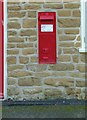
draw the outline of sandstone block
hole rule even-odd
[[[74,46],[78,48],[81,47],[81,41],[80,43],[79,41],[75,43]]]
[[[45,99],[55,99],[63,97],[62,96],[62,92],[60,90],[54,89],[45,89],[44,91]]]
[[[74,55],[72,56],[73,62],[78,63],[79,61],[79,56],[78,55]]]
[[[56,75],[56,77],[67,76],[67,72],[63,71],[51,71],[51,76],[55,77]]]
[[[71,59],[70,56],[66,55],[59,55],[58,57],[58,61],[64,62],[68,62],[72,60]]]
[[[20,56],[19,58],[19,62],[22,64],[27,64],[29,62],[29,58],[27,57]]]
[[[86,87],[86,82],[84,81],[76,81],[76,86],[79,87]]]
[[[58,30],[58,35],[62,35],[63,34],[63,30],[59,29]]]
[[[15,49],[14,50],[12,49],[13,50],[8,50],[7,53],[9,55],[15,55],[19,54],[19,50]]]
[[[10,31],[8,31],[8,36],[16,36],[17,34],[18,33],[14,30]]]
[[[17,10],[15,11],[21,10],[21,6],[17,5],[18,6],[9,6],[6,8],[10,11],[14,11]]]
[[[32,9],[37,10],[41,8],[41,6],[40,5],[28,4],[25,6],[24,5],[24,9],[27,10],[34,10]]]
[[[69,27],[67,28],[74,27],[80,27],[80,19],[78,18],[60,18],[58,19],[59,25],[59,27],[62,28],[62,27],[66,28]]]
[[[12,77],[17,78],[21,77],[30,76],[32,75],[32,72],[24,71],[18,70],[20,71],[13,71],[8,73],[8,77]]]
[[[74,65],[69,63],[70,64],[61,63],[56,64],[58,65],[50,65],[50,66],[49,70],[53,70],[57,71],[55,70],[60,71],[65,71],[69,70],[70,71],[74,70]]]
[[[66,3],[68,4],[64,4],[64,8],[69,9],[73,9],[81,7],[80,6],[80,4],[79,3],[75,4],[77,3]]]
[[[11,0],[8,0],[8,3],[6,4],[11,5],[16,5],[17,4],[18,6],[20,2],[18,1],[16,2],[15,0],[9,1]]]
[[[74,10],[72,14],[72,16],[76,17],[80,17],[81,15],[80,10]]]
[[[42,72],[46,71],[47,67],[47,65],[43,64],[45,65],[39,64],[30,64],[26,65],[27,70],[29,70],[35,72]]]
[[[17,43],[17,48],[26,48],[33,47],[33,43],[19,43],[18,45]]]
[[[15,45],[13,44],[9,44],[8,43],[7,48],[15,48]]]
[[[23,28],[36,28],[36,19],[27,19],[23,21]]]
[[[68,88],[66,91],[68,95],[75,95],[75,88]]]
[[[27,95],[28,94],[36,94],[42,92],[42,89],[39,87],[35,87],[32,89],[29,88],[28,90],[28,88],[24,89],[23,90],[23,94]]]
[[[81,41],[81,36],[78,36],[77,41]]]
[[[8,18],[21,18],[25,17],[25,14],[27,13],[23,12],[19,12],[15,11],[17,12],[8,12]]]
[[[81,64],[77,66],[77,70],[79,70],[81,72],[86,72],[86,68],[85,64]]]
[[[8,78],[8,82],[7,80],[8,85],[14,85],[16,83],[16,79],[10,78]]]
[[[25,55],[34,54],[35,53],[35,49],[33,48],[28,48],[30,49],[27,48],[22,50],[22,54]]]
[[[64,32],[66,34],[75,34],[73,35],[78,34],[79,34],[79,29],[65,29]],[[71,38],[71,35],[70,36]],[[75,39],[75,38],[74,37],[74,39]]]
[[[40,86],[41,84],[40,79],[38,78],[32,77],[28,77],[30,78],[20,78],[18,81],[18,85],[21,86]]]
[[[71,16],[71,11],[69,10],[59,10],[58,12],[58,16],[62,17],[66,17]]]
[[[67,3],[65,2],[71,3],[72,2],[73,4],[74,1],[72,0],[63,0],[63,2]],[[75,0],[75,1],[76,2],[80,2],[80,0]]]
[[[43,7],[45,8],[58,9],[62,9],[63,8],[63,4],[44,4]]]
[[[34,76],[42,78],[46,77],[51,76],[51,73],[49,72],[44,72],[46,71],[42,72],[38,72],[34,74],[36,75]]]
[[[44,83],[47,85],[58,87],[59,86],[69,87],[70,86],[74,86],[74,82],[72,78],[48,78],[46,79],[45,79]]]
[[[14,86],[15,87],[11,86],[13,87],[8,87],[7,94],[8,92],[8,96],[17,95],[21,92],[20,91],[19,88]]]
[[[28,17],[31,18],[36,18],[36,11],[29,11],[28,13]]]
[[[29,37],[29,42],[34,42],[38,39],[36,38],[38,37],[34,36],[30,38]]]
[[[9,22],[8,25],[8,29],[17,29],[21,28],[20,23],[16,22]]]
[[[59,42],[59,46],[62,47],[74,47],[74,42]]]
[[[14,37],[8,37],[8,42],[13,42],[13,43],[17,42],[21,43],[19,42],[24,42],[24,39],[19,37],[18,38]]]
[[[79,54],[79,51],[77,49],[73,48],[64,48],[63,50],[64,54]]]
[[[22,65],[11,65],[13,66],[8,66],[8,71],[21,70],[25,67]]]
[[[38,62],[38,58],[36,56],[32,56],[30,60],[30,62]]]
[[[70,36],[60,35],[59,38],[60,41],[70,41],[74,40],[76,36]]]
[[[51,0],[45,0],[45,2],[50,3],[57,3],[55,2],[59,3],[57,2],[61,3],[63,1],[59,0],[53,0],[55,1]]]
[[[16,64],[16,57],[14,56],[9,56],[8,58],[7,56],[7,61],[8,65],[11,64]]]
[[[77,88],[67,88],[66,91],[68,95],[73,95],[78,98],[78,97],[81,93],[81,89]]]
[[[22,30],[21,29],[20,36],[31,36],[36,35],[36,30]]]
[[[87,63],[87,54],[82,54],[80,57],[81,62],[86,63]]]

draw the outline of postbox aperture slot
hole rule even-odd
[[[46,21],[48,20],[51,21],[49,20],[53,21],[54,20],[54,16],[40,16],[40,20],[42,21]]]

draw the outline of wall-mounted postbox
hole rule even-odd
[[[39,63],[42,64],[55,64],[56,62],[56,12],[38,12],[38,51]]]

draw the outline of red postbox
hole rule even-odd
[[[4,70],[3,66],[4,68],[3,64],[4,56],[3,58],[4,54],[4,50],[3,52],[4,46],[3,47],[4,40],[4,36],[3,32],[4,34],[3,29],[4,31],[3,26],[3,3],[4,2],[0,1],[0,98],[3,98],[4,96],[4,84],[3,86],[4,82],[4,77],[2,76],[4,76],[3,72],[4,74]]]
[[[42,64],[55,64],[56,62],[56,12],[38,12],[38,51],[39,63]]]

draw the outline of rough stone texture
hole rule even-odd
[[[37,10],[41,8],[41,6],[40,5],[28,4],[27,3],[24,7],[24,10],[34,10],[32,9]]]
[[[25,67],[22,65],[14,65],[16,64],[12,65],[13,66],[9,65],[8,67],[8,71],[12,71],[19,70],[23,69]]]
[[[43,8],[44,7],[45,8],[58,9],[62,9],[63,7],[63,5],[61,4],[44,4]]]
[[[79,30],[77,29],[66,29],[64,30],[65,34],[71,34],[76,35],[74,34],[79,34]],[[71,37],[71,36],[70,35],[70,37]]]
[[[58,61],[65,62],[71,61],[71,60],[70,56],[66,55],[62,55],[58,56]]]
[[[15,49],[11,49],[13,50],[8,50],[7,53],[9,55],[15,55],[19,54],[19,50]]]
[[[12,78],[9,78],[8,81],[8,85],[12,85],[16,84],[16,79]]]
[[[28,17],[35,18],[36,18],[36,11],[29,11],[28,13]]]
[[[31,72],[25,71],[13,71],[8,73],[8,77],[12,77],[17,78],[27,76],[31,76],[33,74]]]
[[[19,23],[17,22],[9,22],[8,25],[8,29],[20,29],[21,27]]]
[[[8,36],[16,36],[17,34],[18,33],[14,30],[9,31],[11,30],[8,31]]]
[[[71,11],[69,10],[61,10],[59,11],[58,12],[58,16],[65,17],[71,16]]]
[[[16,57],[14,56],[9,56],[7,59],[8,64],[16,64]]]
[[[26,48],[28,49],[23,49],[22,54],[25,55],[34,54],[35,53],[35,49],[33,48]]]
[[[61,71],[65,71],[69,70],[70,71],[74,70],[74,68],[73,64],[67,64],[63,63],[59,63],[56,65],[50,65],[49,71],[50,70]]]
[[[80,17],[81,13],[80,14],[80,10],[74,10],[73,12],[73,16],[76,17]]]
[[[77,69],[81,72],[85,72],[86,68],[85,64],[81,64],[77,66]]]
[[[29,94],[36,94],[42,92],[42,88],[38,87],[34,87],[33,89],[31,88],[32,89],[25,88],[27,89],[23,89],[23,93],[28,95]]]
[[[63,93],[59,90],[55,89],[48,89],[50,88],[44,90],[45,99],[52,99],[57,98],[61,98],[62,94]]]
[[[8,37],[8,42],[11,43],[16,43],[14,42],[19,43],[24,42],[24,39],[19,37]]]
[[[74,27],[80,27],[80,19],[78,18],[59,18],[58,23],[59,21],[59,27],[62,27],[60,28],[65,27],[63,28],[71,27],[69,28]]]
[[[68,36],[62,35],[60,35],[59,38],[60,42],[65,41],[73,41],[75,38],[76,37],[71,35],[71,36],[66,35]]]
[[[36,30],[22,30],[21,29],[20,36],[31,36],[36,35]]]
[[[19,59],[20,64],[27,64],[29,62],[29,58],[28,57],[24,57],[20,56]]]
[[[7,65],[8,73],[8,98],[14,98],[18,100],[22,100],[25,98],[28,100],[47,99],[64,98],[68,99],[72,98],[79,99],[85,99],[87,96],[85,98],[85,90],[84,92],[85,84],[85,79],[87,76],[85,73],[86,70],[87,72],[87,68],[85,63],[87,63],[86,57],[87,55],[79,53],[79,49],[81,45],[80,26],[81,25],[80,20],[81,13],[80,8],[80,0],[48,0],[42,0],[44,1],[39,0],[36,2],[32,0],[30,0],[30,3],[22,2],[23,3],[17,2],[8,2],[8,42],[7,55],[7,59],[8,67]],[[56,10],[57,12],[57,20],[58,24],[57,28],[58,40],[57,38],[58,44],[57,43],[58,48],[58,54],[57,63],[55,64],[38,64],[38,46],[37,41],[38,43],[37,34],[37,11],[43,9],[43,10],[47,9]]]
[[[20,18],[25,17],[25,12],[19,12],[15,11],[17,12],[10,12],[12,11],[8,12],[8,18]]]
[[[29,77],[31,78],[22,78],[18,80],[19,87],[20,86],[39,86],[40,84],[40,80],[39,79],[34,77]]]
[[[8,96],[12,96],[17,95],[20,93],[20,89],[18,87],[14,86],[9,86],[8,89]]]
[[[80,6],[80,4],[76,3],[78,4],[74,3],[66,3],[68,4],[64,4],[64,8],[69,9],[73,9],[81,7]]]
[[[49,78],[47,79],[46,79],[44,83],[48,85],[55,86],[55,87],[59,86],[70,87],[68,86],[73,86],[74,84],[74,82],[72,78]]]
[[[35,28],[36,26],[36,19],[28,19],[30,20],[26,19],[28,20],[24,20],[23,24],[23,28]]]
[[[14,10],[18,11],[16,10],[21,10],[21,6],[17,5],[19,6],[9,6],[7,7],[8,11],[12,10],[10,11],[16,11]]]

